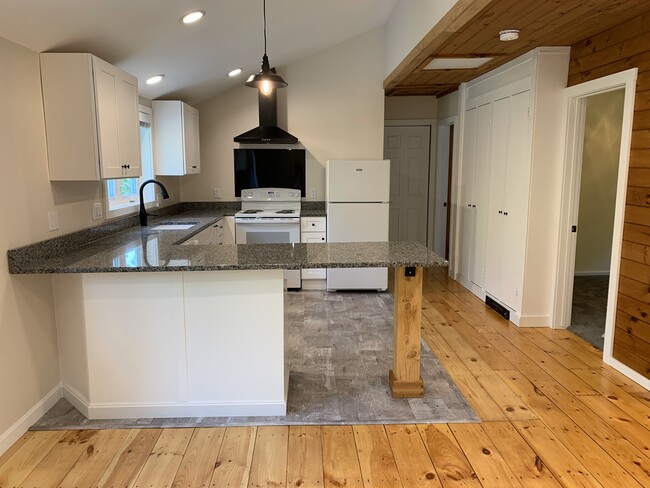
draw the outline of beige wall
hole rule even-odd
[[[97,182],[49,182],[48,177],[44,117],[41,96],[39,62],[37,53],[0,37],[0,181],[0,213],[3,230],[0,235],[0,356],[0,453],[6,445],[8,430],[49,392],[58,385],[60,379],[51,280],[49,276],[9,276],[6,255],[8,249],[54,237],[102,223],[91,219],[92,202],[102,202],[101,184]],[[60,231],[48,232],[48,212],[52,209],[59,212]],[[180,193],[177,182],[166,178],[171,193],[178,199]]]
[[[580,195],[577,244],[575,268],[576,273],[605,273],[609,272],[614,219],[614,210],[616,195],[624,95],[624,89],[593,96],[587,99]]]
[[[386,120],[404,120],[427,119],[437,119],[437,100],[435,96],[400,96],[398,97],[385,97],[385,114],[384,116]]]
[[[280,125],[298,138],[307,151],[306,183],[308,200],[324,200],[324,165],[327,159],[379,159],[383,157],[384,94],[383,89],[383,28],[378,28],[320,52],[316,55],[289,65],[279,70],[290,86],[279,92],[278,100]],[[182,200],[187,201],[214,201],[214,187],[221,188],[222,200],[234,200],[233,149],[239,146],[233,142],[233,137],[258,125],[257,91],[239,86],[199,105],[202,171],[201,175],[185,177],[182,182]],[[315,198],[309,197],[312,187],[318,192]]]
[[[460,92],[456,91],[451,93],[437,99],[437,104],[438,120],[444,120],[450,117],[457,116],[458,114],[459,97],[459,93]]]

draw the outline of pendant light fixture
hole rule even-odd
[[[264,39],[264,53],[260,72],[249,77],[244,86],[255,88],[265,95],[269,95],[275,88],[284,88],[289,84],[279,75],[278,75],[275,68],[271,68],[269,62],[266,50],[267,48],[266,23],[266,0],[263,0]]]

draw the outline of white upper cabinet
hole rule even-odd
[[[88,53],[42,53],[40,57],[44,108],[47,138],[49,174],[52,181],[82,181],[141,176],[139,132],[137,78]]]
[[[153,121],[152,127],[153,135],[155,175],[180,175],[200,173],[199,122],[199,111],[181,101],[152,101]]]

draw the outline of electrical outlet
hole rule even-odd
[[[316,198],[317,196],[317,189],[315,188],[311,188],[310,191],[310,198]]]
[[[215,187],[213,190],[214,198],[216,199],[220,199],[221,197],[221,188]]]
[[[48,219],[49,231],[54,231],[59,229],[59,222],[58,211],[49,211],[48,214]]]
[[[92,208],[92,220],[98,220],[102,219],[102,204],[98,202],[99,203],[93,203]]]

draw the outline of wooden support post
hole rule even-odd
[[[389,383],[393,397],[405,398],[410,397],[422,397],[424,393],[424,387],[420,372],[420,352],[422,291],[423,270],[420,266],[407,268],[395,268],[394,313],[394,353],[393,368],[389,374]]]

